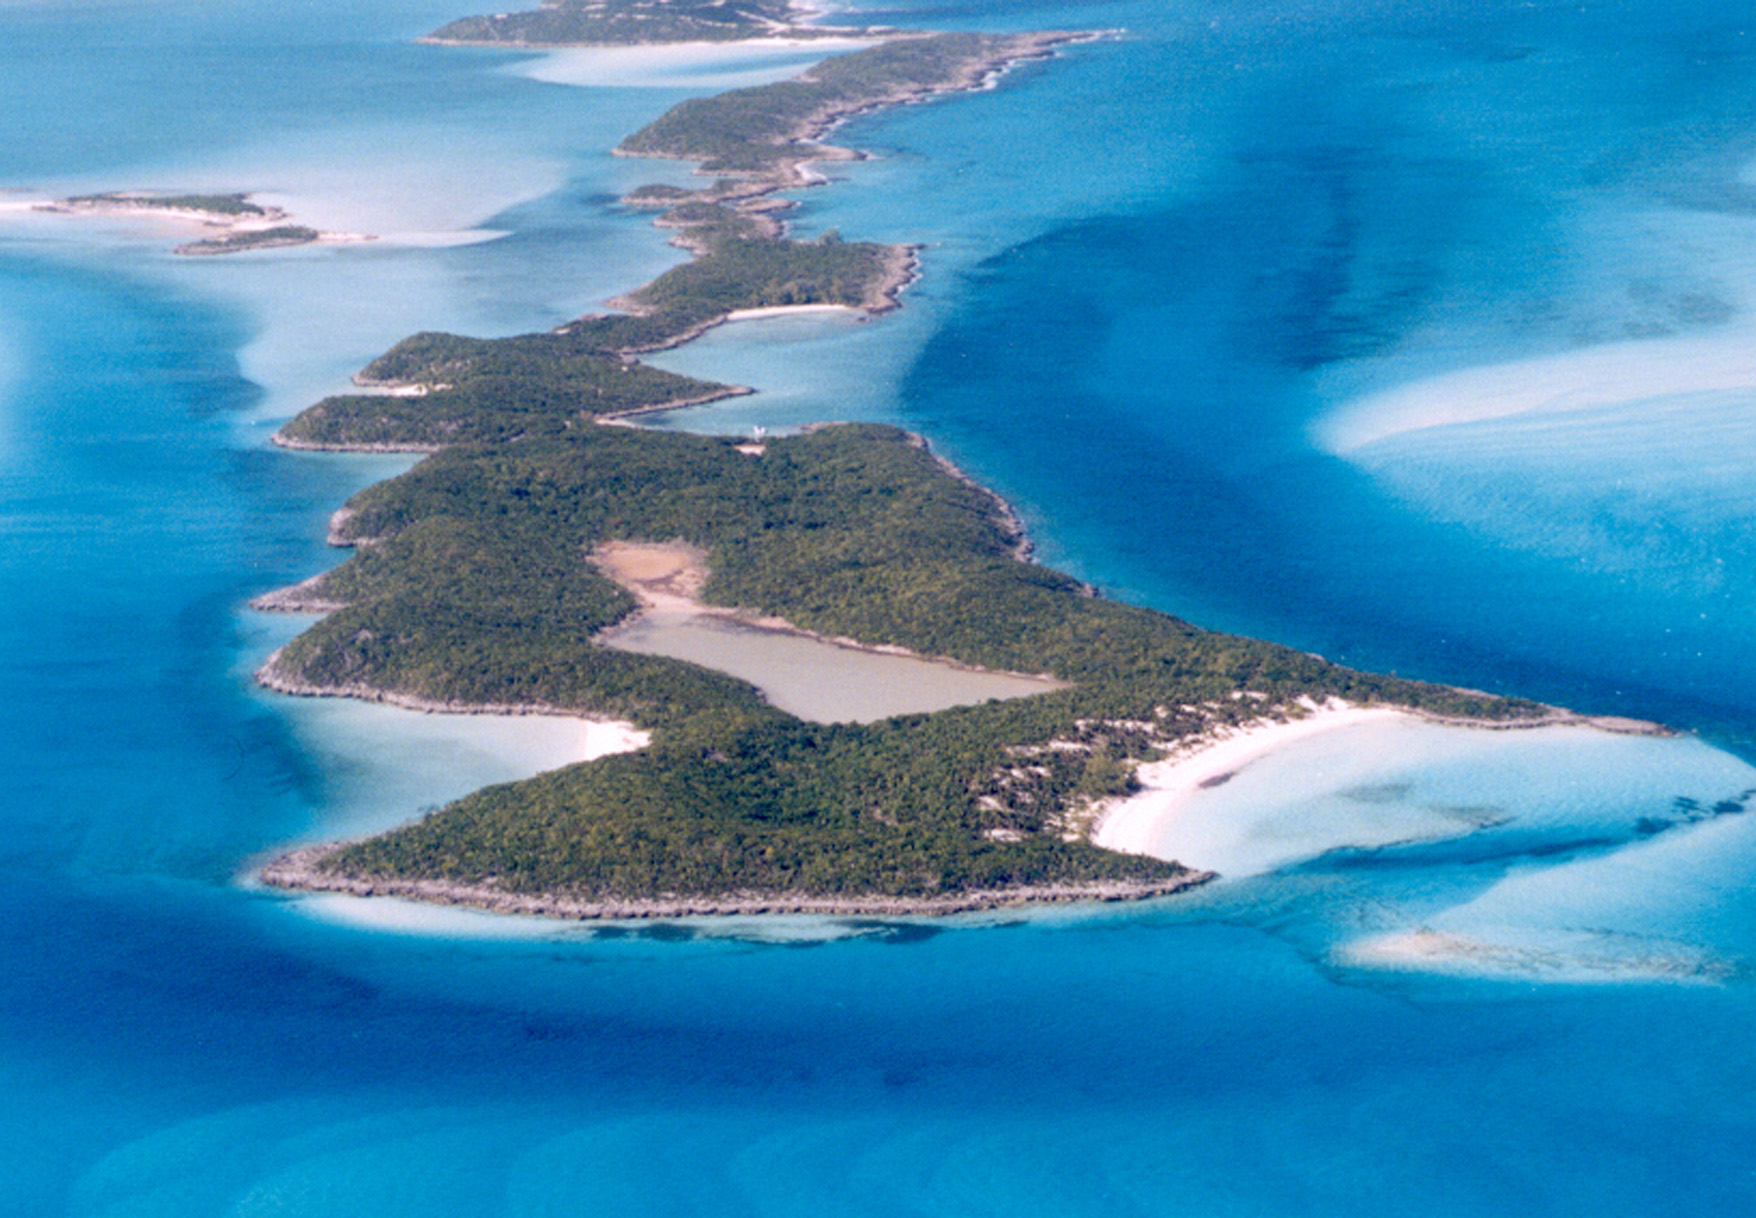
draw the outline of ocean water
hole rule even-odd
[[[249,189],[374,243],[178,261],[157,226],[0,213],[0,1125],[0,1209],[25,1215],[1094,1214],[1638,1215],[1750,1208],[1756,1055],[1751,1053],[1756,695],[1747,476],[1756,95],[1746,11],[1667,0],[1592,3],[961,0],[860,8],[869,21],[996,28],[1127,28],[977,95],[856,120],[840,136],[877,154],[799,196],[798,229],[924,243],[924,277],[893,316],[732,324],[666,360],[770,391],[670,422],[731,430],[853,416],[902,422],[1019,505],[1047,558],[1123,597],[1361,664],[1677,724],[1694,735],[1659,741],[1572,732],[1355,741],[1335,757],[1287,755],[1248,778],[1229,878],[1172,902],[916,924],[832,920],[589,927],[263,892],[248,871],[283,843],[377,828],[444,797],[597,748],[566,721],[459,721],[265,695],[247,674],[298,622],[245,611],[249,597],[325,568],[324,519],[346,495],[407,462],[278,453],[271,428],[407,332],[430,327],[499,334],[558,323],[680,258],[617,193],[681,169],[608,157],[607,148],[678,98],[796,65],[790,54],[639,60],[418,47],[411,39],[460,12],[434,0],[231,4],[4,0],[0,203],[103,188]]]

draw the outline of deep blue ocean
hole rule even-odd
[[[663,361],[765,391],[669,421],[710,430],[859,417],[903,422],[1020,506],[1045,558],[1123,598],[1358,664],[1681,726],[1679,740],[1544,738],[1454,752],[1365,751],[1367,779],[1318,799],[1291,773],[1274,812],[1299,821],[1482,811],[1481,833],[1324,853],[1151,906],[939,923],[559,926],[289,897],[253,887],[249,868],[284,843],[394,824],[471,787],[541,769],[562,728],[421,716],[267,696],[248,673],[298,623],[247,612],[249,597],[325,569],[324,520],[347,495],[407,462],[278,452],[267,434],[397,339],[420,328],[501,334],[559,324],[682,258],[618,193],[684,169],[607,156],[616,141],[682,97],[797,69],[798,56],[552,56],[416,46],[415,37],[462,12],[452,0],[0,0],[0,803],[0,1211],[25,1215],[1401,1215],[1746,1213],[1756,1202],[1756,820],[1756,451],[1756,8],[1671,0],[947,1],[853,8],[884,24],[1127,31],[1012,73],[997,90],[856,120],[839,137],[876,154],[800,197],[797,230],[927,245],[904,310],[869,322],[803,317],[725,327]],[[221,259],[174,259],[176,232],[151,222],[42,216],[21,205],[84,190],[253,190],[314,223],[382,239]],[[1384,945],[1442,946],[1414,965]]]

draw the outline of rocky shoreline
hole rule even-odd
[[[315,698],[347,698],[433,714],[516,716],[538,715],[570,718],[633,727],[585,710],[543,703],[488,704],[426,698],[359,683],[322,685],[289,675],[276,665],[283,650],[275,650],[253,674],[253,680],[262,687],[289,696]],[[252,607],[270,611],[297,612],[320,612],[324,610],[266,603],[276,594],[271,593],[252,602]]]
[[[796,892],[750,893],[649,898],[516,893],[493,886],[391,877],[337,875],[320,869],[323,860],[344,847],[346,843],[325,843],[296,849],[270,862],[258,872],[262,882],[274,888],[365,897],[385,896],[477,909],[488,912],[576,920],[607,920],[795,914],[865,916],[938,916],[1043,905],[1135,901],[1177,894],[1216,878],[1212,872],[1190,872],[1172,879],[1152,882],[1112,881],[969,891],[937,897],[873,896],[830,896]]]

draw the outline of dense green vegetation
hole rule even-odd
[[[331,860],[338,869],[373,874],[418,875],[474,884],[492,875],[508,891],[652,897],[760,892],[918,896],[1112,879],[1162,880],[1179,874],[1176,867],[1042,834],[1015,843],[983,839],[964,815],[969,773],[994,759],[982,732],[960,737],[955,712],[930,725],[886,724],[863,728],[806,724],[774,717],[728,716],[667,734],[649,749],[478,793],[410,828],[347,848]]]
[[[884,303],[882,294],[892,247],[866,242],[802,242],[782,239],[736,238],[716,242],[707,254],[667,272],[629,297],[630,302],[649,310],[687,314],[703,309],[718,317],[736,310],[778,306],[817,304],[878,307]]]
[[[249,201],[248,196],[242,193],[232,194],[143,195],[117,192],[69,197],[65,202],[74,205],[88,205],[137,206],[145,208],[183,210],[238,217],[268,215],[266,209]]]
[[[696,256],[620,300],[629,313],[587,316],[555,331],[484,340],[432,332],[415,335],[369,365],[360,378],[367,385],[422,388],[419,396],[343,395],[325,400],[282,429],[282,442],[302,446],[433,450],[450,444],[503,442],[564,433],[585,420],[714,399],[743,390],[661,372],[632,361],[630,355],[676,345],[739,309],[827,304],[878,309],[889,307],[908,266],[906,249],[828,236],[809,242],[788,239],[757,199],[785,182],[785,174],[753,184],[722,180],[699,192],[666,186],[642,187],[630,196],[635,205],[666,207],[659,220]],[[988,64],[1038,45],[1033,40],[958,34],[900,40],[819,64],[808,79],[681,104],[623,146],[654,155],[706,158],[715,154],[702,140],[704,121],[715,133],[749,120],[751,108],[772,110],[771,121],[751,126],[740,138],[761,150],[760,163],[770,171],[800,158],[795,127],[805,114],[819,118],[922,90],[951,88]],[[228,252],[235,238],[183,247],[185,252]]]
[[[281,225],[269,228],[231,233],[222,237],[199,240],[177,246],[174,252],[192,255],[212,255],[242,252],[249,250],[287,247],[312,243],[320,239],[322,234],[316,229],[298,225]]]
[[[330,397],[304,412],[280,430],[280,442],[296,447],[429,451],[452,444],[506,442],[562,433],[596,416],[647,410],[723,397],[739,390],[655,369],[600,352],[575,353],[545,363],[531,354],[545,345],[538,341],[526,344],[515,338],[490,343],[481,362],[451,366],[455,383],[416,377],[414,383],[444,386],[417,396],[364,394]],[[509,366],[524,362],[534,365],[528,375],[509,370]],[[469,349],[475,340],[455,340],[459,350]]]
[[[1343,669],[1276,645],[1205,632],[1164,615],[1090,597],[1074,580],[1012,558],[1013,538],[992,496],[949,474],[915,441],[894,429],[847,425],[773,442],[755,459],[724,440],[596,426],[512,446],[455,446],[353,498],[338,535],[362,548],[310,593],[347,604],[295,640],[277,661],[280,676],[321,688],[363,687],[436,703],[542,705],[626,716],[658,733],[652,749],[479,793],[418,824],[333,855],[334,869],[496,883],[513,890],[644,896],[764,891],[930,895],[981,887],[1175,875],[1168,865],[1109,854],[1063,836],[1084,801],[1127,788],[1130,761],[1151,755],[1165,739],[1308,695],[1391,701],[1459,714],[1518,714],[1517,704]],[[590,636],[632,611],[633,601],[584,558],[602,540],[677,538],[711,554],[706,599],[777,614],[812,630],[902,646],[986,666],[1055,673],[1076,687],[1040,696],[866,726],[802,724],[765,706],[748,686],[690,665],[599,648]]]
[[[665,184],[649,184],[638,187],[625,196],[622,201],[627,205],[642,207],[666,207],[694,197],[697,192],[686,188]]]
[[[621,153],[702,161],[704,171],[728,174],[769,174],[800,157],[799,139],[835,115],[842,115],[914,95],[965,87],[982,65],[991,65],[1044,44],[1042,39],[946,32],[928,37],[894,39],[861,51],[824,60],[803,77],[685,101],[622,142]]]
[[[1070,577],[1019,560],[1012,518],[992,496],[946,469],[914,438],[892,428],[844,425],[772,441],[753,456],[727,440],[590,425],[608,414],[736,391],[633,364],[630,354],[681,342],[735,309],[803,303],[876,304],[894,285],[904,250],[862,243],[789,241],[756,199],[786,183],[823,122],[867,106],[971,84],[1003,59],[1049,47],[1061,36],[1009,39],[960,34],[899,40],[818,65],[806,78],[682,104],[622,145],[627,152],[705,160],[713,170],[756,177],[695,192],[650,187],[636,193],[697,257],[626,297],[630,314],[584,318],[554,332],[492,339],[416,334],[366,368],[362,382],[421,388],[417,395],[331,397],[282,429],[288,443],[436,450],[411,472],[357,494],[334,527],[353,557],[285,602],[337,608],[281,651],[265,677],[285,688],[467,706],[537,707],[627,718],[654,733],[650,748],[475,793],[416,824],[333,853],[316,865],[346,875],[427,879],[590,900],[767,894],[919,897],[1116,880],[1163,882],[1182,874],[1175,864],[1098,850],[1083,835],[1092,801],[1129,790],[1134,763],[1212,725],[1290,711],[1309,697],[1385,701],[1461,716],[1519,716],[1540,709],[1483,695],[1358,673],[1274,644],[1207,632],[1165,615],[1096,598]],[[604,648],[593,637],[632,612],[636,602],[587,560],[594,547],[611,540],[682,541],[709,555],[705,600],[784,618],[805,629],[1001,669],[1052,674],[1068,684],[1050,693],[862,726],[803,723],[766,705],[751,686],[689,664]],[[568,6],[450,26],[505,38],[549,22],[633,20],[650,5]],[[663,21],[744,20],[754,10],[676,3]]]
[[[1396,702],[1449,713],[1504,713],[1510,704],[1478,694],[1354,672],[1284,647],[1196,629],[1169,616],[1093,597],[1068,576],[1013,558],[1014,537],[990,494],[950,474],[916,440],[891,428],[848,424],[772,441],[759,459],[738,452],[733,442],[678,433],[595,427],[511,446],[455,446],[351,499],[337,539],[364,548],[317,585],[322,596],[380,612],[402,604],[494,605],[494,615],[543,602],[589,635],[631,610],[632,601],[583,559],[592,545],[611,539],[682,539],[711,554],[706,601],[781,615],[807,629],[920,651],[988,667],[1053,673],[1089,689],[1140,686],[1125,708],[1131,716],[1161,702],[1201,701],[1248,686],[1278,703],[1308,692]],[[470,678],[441,664],[447,686],[398,687],[424,697],[585,705],[591,694],[527,682],[512,699],[464,693]],[[328,678],[358,671],[368,658],[335,656],[316,671],[314,646],[344,647],[342,625],[332,618],[312,628],[297,645],[301,668]],[[375,639],[407,636],[418,624],[395,619],[371,628]],[[563,671],[589,691],[589,667],[575,657]],[[1099,709],[1082,694],[1070,698],[1084,712]]]
[[[589,316],[556,331],[486,340],[432,332],[412,336],[369,365],[359,378],[367,385],[420,388],[418,396],[342,395],[324,400],[282,428],[281,440],[294,446],[431,450],[456,443],[499,442],[564,432],[593,417],[641,412],[724,397],[744,390],[654,369],[628,358],[630,353],[672,346],[736,310],[802,304],[883,305],[893,247],[833,240],[810,242],[736,235],[718,216],[707,216],[702,226],[701,255],[630,295],[625,302],[640,313]]]
[[[690,41],[727,41],[785,34],[791,38],[845,34],[849,31],[792,25],[789,0],[548,0],[537,10],[465,18],[450,23],[430,35],[428,41],[528,45],[616,45]]]

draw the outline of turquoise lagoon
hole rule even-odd
[[[771,391],[669,422],[731,431],[847,416],[903,422],[1021,507],[1047,559],[1123,597],[1361,664],[1677,724],[1692,736],[1658,741],[1571,733],[1351,742],[1336,755],[1285,755],[1213,792],[1304,843],[1177,902],[927,924],[844,922],[579,927],[285,897],[250,885],[250,866],[285,842],[378,828],[463,790],[593,751],[567,721],[457,721],[263,695],[247,674],[298,623],[244,611],[248,597],[324,569],[327,513],[399,461],[282,454],[265,445],[272,426],[413,329],[503,333],[559,323],[680,258],[616,194],[681,169],[608,157],[613,142],[680,97],[797,66],[793,54],[627,60],[420,47],[412,39],[459,11],[429,0],[252,4],[5,2],[3,202],[108,188],[255,189],[325,226],[377,233],[377,242],[192,262],[152,226],[0,213],[0,776],[1,1201],[16,1214],[1488,1214],[1621,1215],[1749,1209],[1756,1054],[1751,1053],[1756,682],[1749,491],[1756,79],[1744,10],[1663,0],[1576,4],[934,2],[862,12],[890,24],[1128,29],[971,97],[856,120],[842,137],[878,154],[800,198],[799,229],[926,243],[923,278],[894,316],[739,323],[665,359]]]

